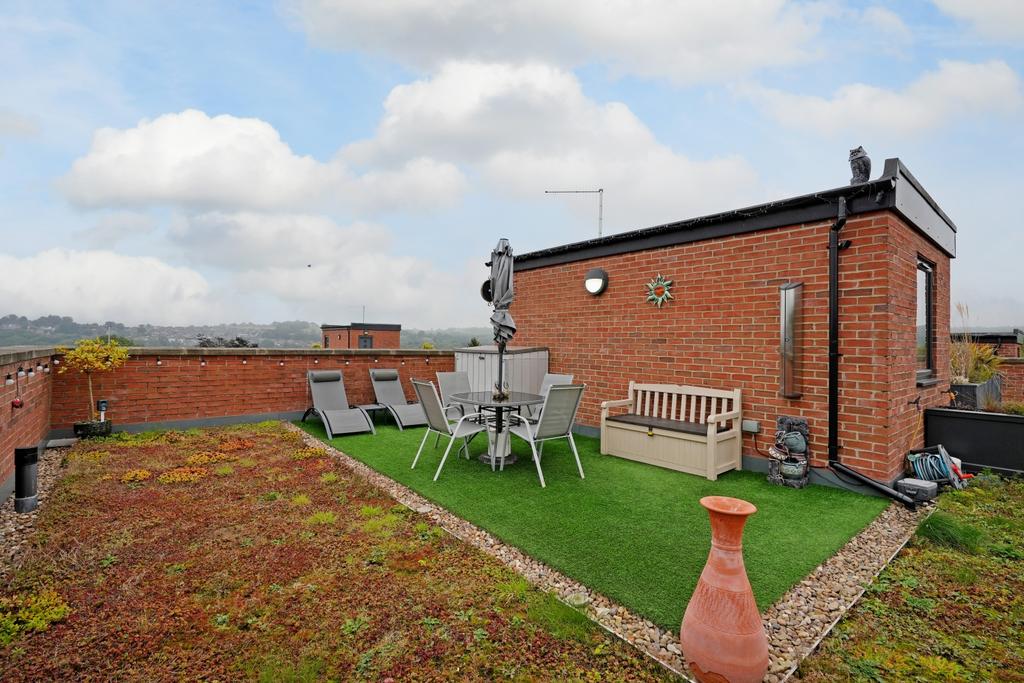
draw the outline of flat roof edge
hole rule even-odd
[[[528,270],[607,256],[623,254],[800,224],[835,219],[839,197],[846,197],[849,216],[880,210],[895,210],[915,229],[933,241],[950,256],[955,256],[955,225],[898,158],[886,159],[881,177],[856,185],[851,185],[733,210],[528,252],[515,256],[515,269]]]

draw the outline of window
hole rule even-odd
[[[363,349],[373,349],[373,336],[364,334],[359,336],[358,341],[358,348]]]
[[[329,337],[328,335],[324,335],[323,341],[324,347],[325,349],[330,347],[329,346]]]
[[[931,378],[935,375],[934,350],[935,329],[934,314],[934,265],[919,257],[917,267],[916,292],[916,367],[918,380],[926,380]]]

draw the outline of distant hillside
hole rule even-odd
[[[32,321],[24,316],[7,315],[0,318],[0,346],[32,345],[47,346],[73,343],[77,339],[110,335],[129,340],[136,346],[163,347],[195,347],[199,336],[233,338],[240,336],[265,348],[309,348],[320,341],[319,324],[306,321],[288,321],[263,324],[247,323],[186,326],[126,325],[115,322],[101,323],[78,323],[66,316],[43,316]],[[474,336],[483,344],[490,343],[491,328],[449,328],[435,330],[402,329],[402,347],[407,348],[420,348],[425,341],[431,342],[435,348],[465,347]]]

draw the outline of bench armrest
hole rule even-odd
[[[622,400],[604,401],[600,404],[603,411],[604,410],[615,407],[623,407],[628,406],[632,404],[632,399],[620,399]]]
[[[724,422],[730,419],[737,420],[740,418],[740,410],[734,410],[727,412],[708,415],[707,423],[715,423]]]

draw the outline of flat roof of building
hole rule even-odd
[[[885,161],[883,172],[879,179],[729,211],[615,234],[521,254],[515,257],[515,269],[524,270],[711,239],[836,218],[840,196],[846,198],[848,216],[888,209],[894,211],[951,257],[955,257],[956,226],[897,157]]]
[[[321,330],[343,330],[354,329],[380,331],[401,331],[401,324],[367,323],[353,322],[345,325],[325,324],[320,325]]]

